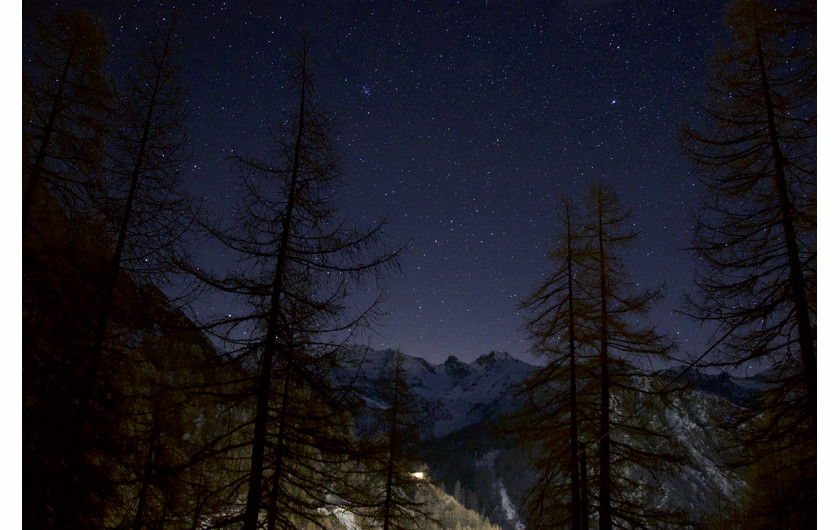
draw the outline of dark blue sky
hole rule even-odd
[[[690,287],[691,258],[683,250],[691,240],[689,214],[697,192],[688,161],[680,157],[676,136],[681,124],[693,117],[693,102],[702,100],[707,59],[725,36],[721,1],[570,0],[562,2],[184,2],[179,33],[182,43],[183,83],[189,91],[191,159],[185,173],[185,185],[220,215],[235,201],[237,176],[226,159],[232,151],[259,156],[268,144],[270,126],[287,117],[295,99],[287,84],[290,61],[287,45],[297,43],[304,27],[310,36],[319,104],[338,113],[336,145],[343,160],[345,191],[342,204],[361,225],[388,215],[386,237],[395,247],[411,240],[401,271],[388,279],[385,314],[370,341],[373,347],[401,347],[405,353],[438,362],[453,354],[467,361],[495,349],[528,359],[528,345],[517,304],[542,278],[555,228],[555,209],[561,192],[580,196],[591,181],[600,179],[615,187],[623,204],[632,209],[641,235],[626,263],[628,273],[643,287],[666,283],[666,297],[650,316],[661,332],[670,332],[690,352],[703,349],[705,333],[678,314],[681,293]],[[164,2],[59,2],[59,6],[82,5],[102,18],[111,36],[116,65],[151,28],[153,19],[170,14]],[[57,4],[38,1],[24,4],[24,28],[34,13],[49,13]]]

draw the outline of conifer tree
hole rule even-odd
[[[668,359],[674,350],[674,343],[651,328],[636,323],[661,296],[657,290],[636,293],[622,266],[622,254],[638,233],[628,229],[629,214],[620,207],[615,191],[597,181],[590,186],[587,201],[589,220],[587,227],[593,250],[589,269],[595,280],[586,293],[597,303],[590,316],[593,328],[593,343],[598,353],[598,371],[595,379],[599,388],[598,431],[595,443],[598,457],[597,494],[599,528],[610,528],[614,525],[640,526],[654,522],[660,524],[678,521],[680,516],[649,505],[650,495],[656,495],[656,475],[682,459],[673,453],[666,432],[640,419],[639,403],[651,412],[654,397],[658,406],[667,406],[654,379],[638,370],[643,367],[652,368],[654,359]],[[634,468],[634,472],[626,473],[627,468]]]
[[[133,252],[143,262],[160,259],[159,255],[172,250],[183,231],[182,227],[173,225],[169,213],[184,206],[171,198],[177,193],[177,170],[182,161],[179,151],[183,148],[184,140],[180,130],[183,120],[183,102],[176,84],[176,71],[172,61],[175,48],[173,37],[175,17],[171,17],[165,34],[158,35],[159,42],[151,41],[149,52],[139,54],[138,65],[125,98],[125,105],[119,116],[122,120],[110,177],[114,185],[105,191],[107,202],[115,202],[116,208],[112,213],[106,205],[105,225],[112,230],[113,240],[108,269],[102,290],[100,308],[96,322],[94,340],[82,389],[79,417],[79,425],[83,424],[99,368],[110,314],[114,310],[113,301],[119,276],[128,271],[129,257]],[[137,207],[141,201],[145,202],[146,209]],[[117,195],[118,190],[126,193]]]
[[[657,489],[658,475],[671,471],[682,460],[670,447],[664,424],[644,418],[658,418],[659,408],[669,406],[655,375],[649,373],[655,359],[668,359],[675,347],[671,341],[637,322],[660,296],[657,290],[637,293],[622,266],[622,255],[637,234],[627,228],[629,214],[621,209],[614,191],[600,183],[593,183],[586,198],[584,215],[575,215],[570,200],[562,202],[560,245],[550,254],[555,261],[554,271],[522,306],[531,312],[527,323],[536,350],[548,360],[526,383],[529,402],[518,423],[524,427],[520,439],[537,443],[539,477],[527,500],[531,526],[589,528],[589,486],[598,487],[594,499],[600,528],[678,523],[681,515],[656,508],[653,500],[663,493]],[[587,446],[596,448],[595,471],[592,482],[584,453]]]
[[[215,322],[215,333],[227,341],[232,362],[244,370],[244,378],[227,386],[236,407],[254,411],[224,440],[230,449],[248,448],[246,477],[231,484],[231,499],[244,498],[232,520],[241,520],[245,529],[255,529],[265,515],[275,527],[293,528],[302,521],[319,521],[319,510],[339,499],[351,505],[360,488],[342,472],[358,457],[347,413],[352,404],[347,394],[328,379],[342,351],[331,337],[345,338],[352,328],[364,325],[368,312],[351,315],[345,311],[348,294],[356,281],[396,265],[397,252],[384,251],[379,242],[382,224],[363,232],[354,229],[338,216],[334,203],[340,172],[331,143],[332,119],[315,105],[309,50],[304,42],[292,77],[296,93],[294,115],[273,136],[277,157],[269,162],[238,156],[234,159],[242,174],[243,199],[233,226],[206,228],[239,257],[239,264],[222,279],[205,271],[194,271],[197,277],[216,288],[243,301],[251,311]]]
[[[711,62],[713,76],[707,100],[699,109],[699,119],[682,133],[683,149],[693,162],[702,187],[702,202],[695,215],[695,235],[691,250],[700,262],[694,277],[699,293],[686,301],[689,314],[714,327],[714,341],[721,343],[699,365],[729,369],[751,366],[768,372],[773,383],[758,403],[731,420],[741,427],[731,443],[743,447],[743,463],[758,462],[763,470],[779,467],[775,478],[786,484],[786,492],[767,506],[782,524],[782,511],[801,518],[796,523],[809,527],[815,522],[816,490],[817,363],[816,345],[816,1],[735,0],[726,11],[731,38]],[[778,458],[779,447],[789,464],[781,467],[760,460]]]
[[[33,369],[27,372],[34,385],[42,385],[55,378],[62,380],[56,388],[34,390],[40,394],[60,394],[65,397],[48,399],[67,423],[60,435],[62,443],[55,456],[36,448],[32,461],[57,460],[61,468],[54,473],[47,502],[54,526],[104,524],[102,518],[120,510],[118,493],[131,478],[124,474],[134,448],[138,405],[149,397],[132,393],[143,386],[130,383],[144,378],[137,371],[144,363],[141,350],[129,343],[143,333],[140,328],[149,320],[142,284],[165,276],[169,269],[160,255],[176,251],[185,226],[179,219],[185,199],[178,189],[178,166],[181,162],[183,108],[172,65],[173,43],[171,39],[174,16],[159,41],[151,41],[149,53],[142,53],[119,105],[104,117],[91,111],[82,120],[89,129],[113,131],[104,143],[94,179],[86,180],[84,200],[73,203],[67,199],[69,186],[45,185],[44,164],[34,163],[29,181],[40,201],[39,216],[29,216],[33,229],[26,233],[27,285],[51,298],[68,312],[87,313],[93,321],[79,327],[77,340],[59,340],[49,360],[40,352],[32,352]],[[78,137],[79,127],[67,127],[61,112],[69,112],[69,102],[43,134],[38,160],[44,161],[51,145],[85,143]],[[75,97],[86,93],[69,82],[54,99]],[[33,321],[24,328],[30,338],[45,323],[32,311]],[[80,165],[58,165],[82,180],[86,168]],[[60,260],[46,261],[46,252],[60,252]],[[68,59],[63,72],[70,79],[72,61]],[[56,227],[65,227],[72,237],[58,235]],[[145,274],[131,264],[142,262]],[[35,420],[32,427],[37,430],[44,420]],[[72,111],[73,118],[81,120],[79,110]],[[156,446],[147,438],[140,445]],[[44,281],[55,275],[56,282]]]
[[[373,501],[372,518],[382,524],[383,530],[421,528],[430,521],[428,504],[419,492],[427,483],[427,477],[415,474],[422,471],[421,463],[416,456],[416,445],[418,441],[416,420],[418,412],[414,405],[411,391],[408,386],[403,354],[397,350],[390,358],[387,368],[387,389],[383,394],[389,398],[389,406],[383,411],[384,439],[382,445],[374,448],[377,458],[366,463],[373,483]]]
[[[539,472],[538,479],[527,500],[529,527],[546,528],[562,525],[577,529],[585,525],[588,515],[581,502],[579,429],[583,421],[580,378],[586,361],[577,345],[587,342],[584,329],[585,317],[591,310],[581,285],[584,261],[588,251],[579,218],[574,212],[574,206],[569,199],[563,197],[559,213],[560,227],[558,246],[549,253],[554,267],[546,280],[520,306],[530,314],[526,324],[532,338],[535,353],[545,358],[546,365],[525,382],[523,390],[528,394],[529,407],[525,414],[518,414],[518,435],[526,441],[540,440],[541,451],[533,466]]]
[[[74,428],[69,414],[59,413],[77,398],[75,384],[80,371],[80,353],[88,349],[92,338],[85,315],[96,311],[96,280],[101,270],[94,257],[101,255],[102,247],[92,240],[83,216],[91,202],[86,186],[100,177],[112,110],[113,94],[104,74],[108,43],[102,24],[83,10],[63,11],[46,23],[39,23],[25,53],[23,80],[23,276],[23,379],[25,400],[23,405],[24,441],[23,462],[28,475],[24,483],[24,505],[33,507],[23,513],[26,526],[43,527],[54,515],[55,507],[67,493],[59,486],[66,472],[65,446],[68,433]]]

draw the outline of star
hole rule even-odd
[[[375,335],[375,347],[401,346],[406,353],[440,363],[453,353],[468,362],[492,350],[514,348],[508,353],[528,359],[529,354],[516,301],[529,294],[551,265],[546,255],[555,240],[557,200],[561,194],[582,195],[591,180],[599,179],[614,186],[624,204],[633,208],[641,235],[627,271],[643,287],[667,281],[674,301],[690,284],[691,259],[682,251],[691,241],[688,206],[695,203],[696,188],[684,185],[691,170],[673,146],[673,134],[692,113],[691,101],[700,100],[706,77],[701,65],[726,30],[705,12],[721,12],[722,0],[701,11],[684,2],[662,12],[631,2],[605,19],[593,4],[577,2],[550,13],[532,4],[513,10],[503,3],[450,5],[447,9],[406,9],[402,4],[375,0],[369,10],[323,2],[288,7],[280,19],[267,9],[210,0],[185,4],[181,19],[205,22],[180,26],[184,89],[190,94],[192,169],[184,173],[187,189],[223,213],[236,199],[236,176],[226,161],[231,152],[262,157],[273,131],[287,119],[293,96],[287,82],[290,63],[286,46],[300,41],[300,27],[310,27],[317,104],[336,116],[334,133],[344,181],[336,206],[364,226],[387,215],[386,240],[395,247],[410,242],[399,272],[382,280],[388,294]],[[128,59],[145,36],[144,9],[128,11],[96,0],[65,0],[60,7],[82,7],[101,17],[113,40],[115,58]],[[652,318],[667,330],[701,341],[703,336],[670,305],[655,309]],[[682,28],[692,28],[693,39],[676,39]],[[24,6],[25,25],[39,15]],[[631,119],[618,111],[627,105],[637,110]],[[662,90],[678,82],[681,91]],[[211,261],[220,254],[204,250]]]

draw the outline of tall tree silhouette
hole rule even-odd
[[[78,383],[77,403],[69,413],[74,423],[65,440],[69,469],[59,480],[70,491],[79,475],[83,473],[87,437],[94,434],[89,425],[90,414],[97,412],[95,403],[107,396],[96,396],[103,386],[102,380],[110,378],[113,373],[103,374],[103,358],[112,347],[121,348],[116,344],[110,345],[109,329],[116,332],[114,339],[126,336],[125,329],[133,329],[131,312],[142,307],[133,292],[136,282],[149,281],[151,275],[141,276],[129,257],[144,263],[153,263],[145,271],[156,271],[158,280],[162,275],[159,256],[175,249],[184,227],[175,221],[184,201],[178,190],[178,166],[182,160],[179,153],[185,143],[182,132],[183,102],[177,87],[176,70],[173,66],[175,17],[171,17],[167,28],[151,40],[149,51],[138,54],[137,66],[123,96],[121,107],[116,115],[118,133],[108,147],[109,155],[94,210],[87,217],[88,236],[106,246],[107,264],[102,264],[102,276],[96,280],[97,301],[91,345],[83,350],[84,372]],[[73,518],[70,494],[59,497],[60,506],[56,511],[57,526],[66,526]],[[119,388],[110,391],[118,394]]]
[[[423,528],[429,521],[429,509],[421,490],[427,479],[413,474],[421,471],[421,461],[415,456],[418,439],[416,419],[418,413],[407,380],[404,355],[396,350],[388,361],[385,397],[389,398],[388,406],[383,412],[383,444],[374,450],[380,457],[367,463],[370,469],[373,492],[372,499],[373,503],[372,518],[382,525],[383,530],[396,529]]]
[[[529,443],[539,440],[542,448],[533,466],[540,475],[527,500],[530,528],[548,528],[562,525],[577,529],[588,527],[588,509],[582,504],[579,426],[583,422],[580,377],[585,360],[577,345],[591,341],[584,329],[585,317],[593,311],[581,285],[584,263],[589,251],[581,223],[570,199],[564,197],[560,204],[558,246],[549,253],[554,268],[545,281],[520,306],[529,313],[526,326],[532,338],[534,352],[546,360],[546,366],[538,370],[524,384],[523,391],[527,393],[529,406],[526,413],[518,413],[517,431],[521,439]]]
[[[239,264],[221,280],[202,270],[195,274],[224,293],[243,299],[254,311],[217,322],[215,333],[228,339],[233,359],[250,374],[238,398],[255,412],[238,431],[247,430],[247,444],[250,448],[244,507],[240,517],[246,529],[256,529],[268,497],[279,500],[280,511],[271,505],[272,524],[285,528],[295,527],[295,517],[313,518],[340,486],[336,470],[341,468],[341,456],[354,448],[346,423],[339,429],[335,422],[346,422],[344,397],[326,377],[339,351],[329,338],[347,334],[353,327],[363,324],[368,312],[349,316],[345,309],[352,283],[396,264],[397,253],[383,250],[379,242],[381,223],[364,232],[353,229],[338,216],[333,200],[338,188],[339,167],[331,145],[331,118],[316,108],[307,44],[303,43],[292,78],[297,95],[294,115],[273,135],[277,156],[269,162],[238,156],[234,159],[241,171],[244,195],[233,227],[207,229],[239,257]],[[276,478],[268,488],[264,477],[274,469]],[[320,462],[332,461],[331,477]],[[307,411],[308,403],[318,403],[318,410]]]
[[[592,257],[589,270],[594,280],[586,293],[596,304],[590,316],[593,329],[593,345],[598,350],[598,370],[595,379],[599,388],[598,423],[596,445],[598,449],[598,516],[600,528],[610,528],[614,525],[642,525],[652,521],[675,522],[680,516],[649,505],[650,495],[656,495],[657,474],[680,461],[680,455],[673,454],[664,426],[641,419],[641,412],[649,412],[668,405],[655,378],[641,371],[641,367],[652,368],[654,359],[668,359],[674,350],[675,344],[651,328],[637,322],[661,296],[657,290],[637,292],[622,267],[622,254],[638,234],[628,228],[629,213],[622,209],[613,190],[598,181],[590,186],[587,199],[588,217],[587,230],[592,243]],[[636,471],[628,474],[629,467]]]
[[[561,203],[559,245],[551,254],[555,269],[522,306],[529,311],[528,327],[534,341],[534,350],[547,358],[546,366],[537,370],[525,385],[530,402],[519,423],[524,426],[520,439],[536,443],[540,476],[528,499],[532,526],[547,528],[561,526],[588,528],[590,498],[594,498],[600,528],[679,523],[682,515],[658,508],[655,499],[660,496],[658,476],[674,471],[682,456],[673,453],[661,411],[670,405],[662,383],[650,371],[656,359],[668,359],[675,347],[670,340],[638,322],[659,298],[658,291],[635,292],[635,287],[622,267],[623,257],[637,233],[628,229],[629,213],[621,209],[614,191],[599,182],[593,183],[584,202],[584,215],[575,214],[570,201]],[[597,448],[594,481],[587,480],[594,472],[586,467],[585,446]],[[597,495],[590,496],[589,487],[597,487]]]
[[[744,445],[750,459],[775,458],[776,447],[787,447],[786,457],[797,461],[791,466],[804,470],[795,481],[797,492],[790,492],[784,505],[801,513],[814,512],[816,480],[817,370],[816,347],[816,1],[737,0],[731,3],[726,14],[732,37],[712,61],[713,78],[706,103],[700,107],[699,120],[681,135],[685,153],[693,160],[704,194],[695,216],[696,230],[691,252],[701,261],[694,279],[700,293],[686,300],[688,312],[703,322],[712,323],[722,343],[702,364],[718,367],[757,366],[772,373],[773,384],[760,403],[733,421],[750,428],[735,442]]]

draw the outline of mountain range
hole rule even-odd
[[[505,416],[515,412],[525,401],[516,389],[537,367],[501,352],[491,352],[467,364],[451,356],[442,364],[432,364],[420,358],[403,354],[403,367],[419,413],[417,419],[421,442],[418,452],[428,466],[433,481],[461,503],[503,528],[512,530],[525,528],[518,508],[537,474],[529,467],[530,452],[515,444],[513,435],[501,428]],[[744,480],[736,473],[724,467],[716,442],[721,436],[711,425],[710,417],[727,408],[746,404],[761,386],[761,376],[738,378],[724,374],[707,374],[693,369],[685,370],[669,369],[648,375],[670,382],[676,390],[669,398],[669,406],[642,409],[647,421],[671,433],[671,443],[680,447],[685,456],[685,464],[662,479],[660,496],[651,502],[687,513],[690,520],[705,521],[720,517],[728,504],[733,502]],[[352,379],[354,391],[372,408],[386,408],[387,400],[383,394],[388,375],[387,367],[396,350],[376,350],[358,346],[353,348],[343,369],[343,378]]]
[[[421,358],[403,355],[403,368],[406,372],[406,381],[413,394],[418,410],[418,426],[421,439],[439,439],[463,428],[484,421],[489,417],[510,411],[516,406],[517,400],[512,394],[513,388],[527,377],[535,367],[512,357],[508,353],[491,352],[468,364],[451,355],[443,364],[433,365]],[[346,379],[355,378],[351,386],[372,408],[385,408],[388,400],[382,394],[387,378],[387,365],[396,352],[392,350],[375,351],[357,347],[351,359],[344,366]]]

